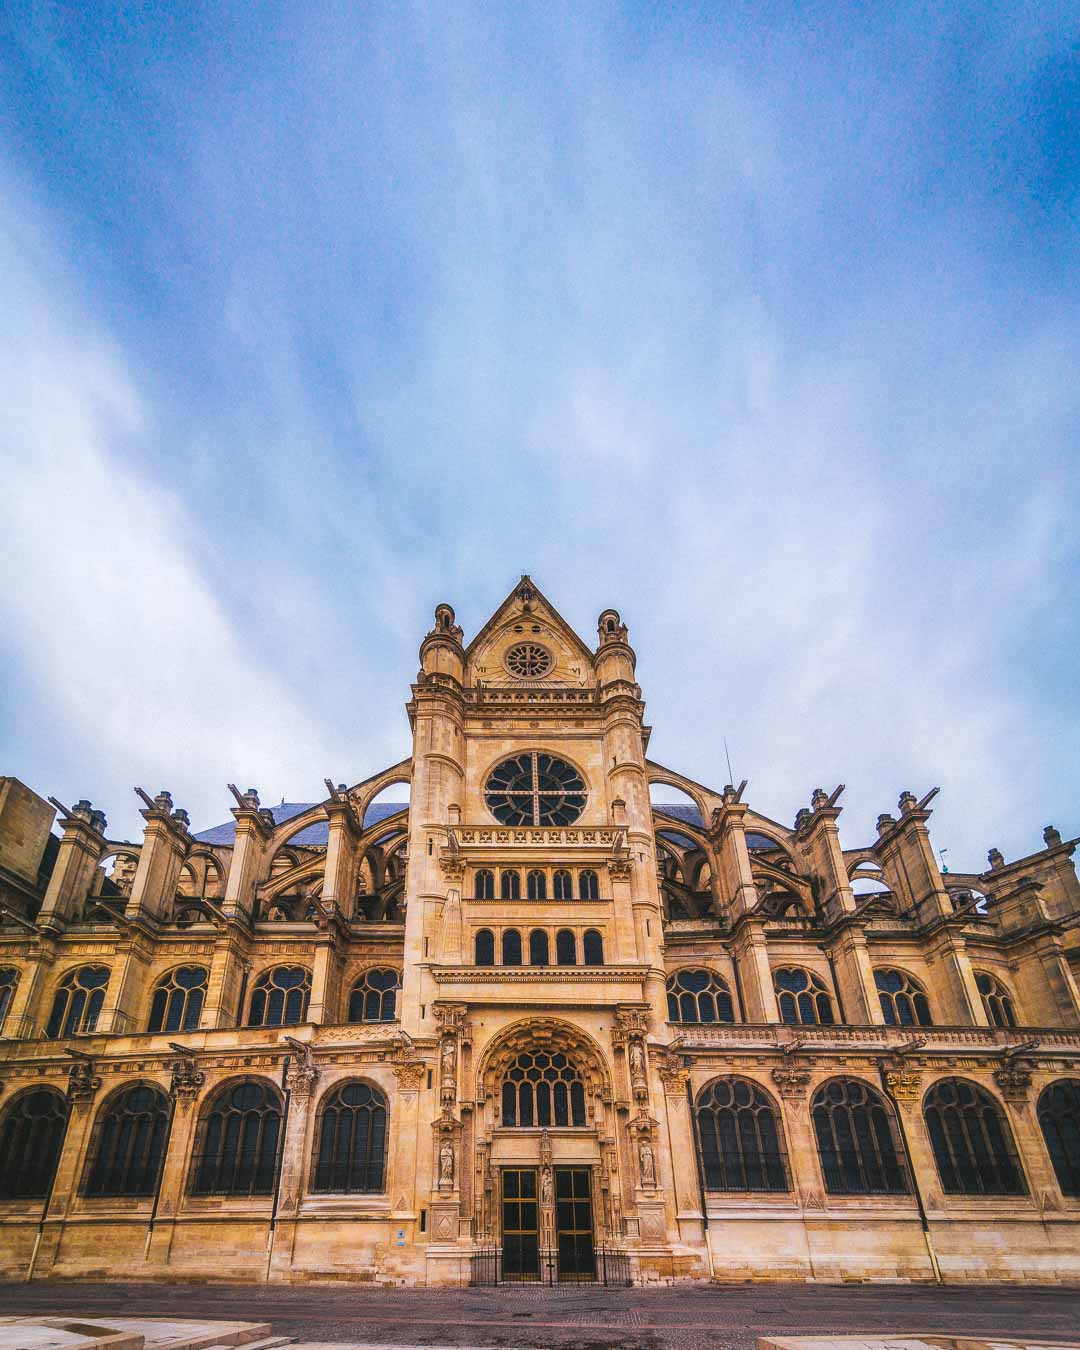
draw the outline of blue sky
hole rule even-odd
[[[608,604],[631,625],[657,758],[712,785],[724,783],[723,737],[755,808],[789,823],[814,786],[847,782],[844,843],[863,843],[902,789],[942,785],[932,829],[955,870],[980,867],[992,843],[1011,856],[1038,848],[1044,823],[1080,833],[1078,665],[1080,466],[1080,12],[1073,5],[762,5],[56,4],[8,0],[0,17],[0,473],[1,769],[62,800],[91,796],[121,837],[140,826],[132,784],[169,789],[201,828],[227,817],[226,781],[257,784],[266,800],[316,800],[325,776],[353,782],[409,752],[403,704],[435,602],[448,599],[471,634],[526,570],[587,639]]]

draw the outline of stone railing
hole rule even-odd
[[[620,832],[612,827],[522,828],[484,825],[462,825],[453,827],[457,841],[462,848],[479,847],[487,848],[493,845],[530,846],[549,847],[553,845],[612,849]]]
[[[914,1052],[921,1055],[938,1054],[1003,1053],[1037,1040],[1038,1046],[1030,1052],[1032,1056],[1080,1056],[1080,1029],[1034,1028],[835,1026],[793,1026],[769,1024],[674,1025],[677,1050],[722,1050],[734,1052],[760,1052],[764,1050],[783,1050],[797,1040],[806,1053],[859,1050],[886,1054],[911,1045],[914,1040],[926,1042]]]

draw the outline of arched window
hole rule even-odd
[[[362,973],[353,985],[350,995],[347,1020],[351,1023],[395,1021],[397,1015],[396,1004],[397,991],[400,987],[400,975],[394,968],[372,968]]]
[[[563,1053],[555,1051],[521,1053],[506,1073],[502,1089],[502,1125],[510,1127],[584,1127],[586,1123],[584,1084],[577,1070]]]
[[[273,1086],[263,1080],[246,1080],[225,1086],[212,1099],[202,1121],[192,1171],[192,1192],[197,1195],[268,1195],[273,1193],[276,1177],[281,1119],[281,1102]]]
[[[177,968],[165,976],[158,984],[153,995],[148,1029],[150,1033],[194,1030],[198,1028],[208,982],[208,970],[197,966],[184,966]]]
[[[49,1039],[92,1033],[96,1028],[98,1017],[104,1002],[105,992],[109,979],[109,969],[103,966],[87,966],[67,972],[56,990],[45,1034]]]
[[[1013,1001],[1011,996],[1003,985],[993,976],[987,972],[975,972],[976,985],[987,1017],[992,1026],[1014,1028],[1017,1024]]]
[[[874,972],[875,983],[885,1024],[891,1026],[933,1025],[926,993],[915,980],[904,972],[894,969],[879,969]]]
[[[571,929],[560,929],[556,935],[556,960],[558,965],[575,965],[577,960],[576,943],[575,935]]]
[[[583,957],[585,965],[604,965],[603,941],[602,936],[597,930],[591,929],[585,932],[583,939]]]
[[[487,869],[482,869],[476,872],[475,881],[475,898],[489,900],[495,898],[495,883],[493,871]]]
[[[1047,1086],[1040,1096],[1038,1106],[1038,1119],[1062,1195],[1080,1197],[1080,1080],[1062,1079]]]
[[[735,1022],[735,1016],[733,1003],[727,984],[719,977],[707,969],[689,969],[678,971],[667,979],[668,1019],[673,1022],[690,1023]]]
[[[250,1003],[248,1026],[286,1026],[301,1023],[306,1019],[311,987],[310,971],[302,967],[281,966],[263,972],[256,980]]]
[[[811,1114],[827,1193],[839,1195],[860,1194],[907,1194],[911,1190],[893,1115],[879,1094],[859,1079],[833,1079],[820,1087],[813,1100]]]
[[[966,1080],[951,1078],[935,1082],[924,1100],[924,1116],[944,1192],[951,1194],[980,1195],[1026,1195],[1026,1187],[1008,1123],[1000,1107],[984,1089]]]
[[[501,899],[506,900],[519,900],[521,892],[520,874],[516,871],[508,870],[502,870],[500,877]]]
[[[781,1019],[784,1023],[794,1025],[802,1024],[809,1025],[815,1024],[832,1025],[834,1021],[832,1003],[824,983],[818,976],[799,968],[779,968],[774,973],[774,987],[777,998]]]
[[[597,873],[590,868],[581,872],[579,878],[579,895],[582,900],[595,900],[599,898],[599,886]]]
[[[162,1090],[152,1085],[137,1084],[123,1090],[103,1109],[96,1126],[85,1184],[85,1194],[91,1197],[148,1196],[154,1194],[163,1162],[169,1124],[170,1110],[168,1099]]]
[[[533,929],[529,937],[529,964],[535,966],[546,966],[549,962],[549,944],[548,935],[545,930]]]
[[[502,939],[502,965],[522,965],[522,946],[520,933],[513,929],[503,930]]]
[[[18,982],[18,971],[13,967],[0,967],[0,1031],[2,1031],[5,1018]]]
[[[564,870],[556,870],[553,874],[553,899],[557,901],[564,900],[569,900],[573,898],[573,887],[571,874]]]
[[[785,1191],[789,1189],[779,1115],[776,1107],[761,1088],[742,1078],[723,1078],[708,1084],[698,1096],[695,1112],[699,1147],[706,1189],[729,1191]]]
[[[330,1091],[322,1108],[317,1132],[318,1150],[312,1190],[316,1192],[349,1193],[381,1192],[384,1188],[387,1135],[387,1106],[383,1093],[363,1081],[343,1083]]]
[[[479,966],[495,966],[495,940],[492,931],[488,929],[482,929],[477,931],[475,938],[475,964]]]
[[[0,1133],[0,1200],[43,1199],[49,1194],[66,1130],[68,1107],[64,1097],[53,1089],[38,1087],[15,1100],[4,1115]]]
[[[546,900],[547,896],[546,876],[543,872],[535,869],[529,871],[527,875],[527,898],[532,901],[539,900]]]

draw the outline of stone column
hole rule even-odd
[[[174,809],[171,795],[163,790],[153,799],[139,789],[135,789],[147,806],[140,813],[146,822],[142,847],[125,909],[126,917],[134,921],[147,920],[154,924],[166,922],[171,918],[180,874],[184,859],[192,844],[188,813],[182,809]]]
[[[307,1174],[313,1159],[311,1134],[312,1118],[311,1109],[312,1097],[319,1075],[310,1047],[292,1037],[285,1037],[292,1050],[290,1067],[286,1075],[286,1086],[288,1093],[288,1119],[281,1151],[281,1169],[278,1184],[279,1204],[267,1278],[284,1278],[292,1265],[296,1236],[297,1216],[300,1204],[307,1189]]]
[[[828,950],[833,959],[845,1019],[848,1023],[884,1025],[884,1019],[874,980],[873,970],[863,925],[856,920],[842,924],[841,930],[830,942]]]
[[[85,1157],[95,1113],[95,1099],[102,1082],[89,1055],[79,1057],[70,1067],[67,1094],[70,1113],[49,1201],[45,1224],[34,1267],[34,1277],[39,1278],[46,1276],[54,1265],[61,1241],[64,1225],[74,1202],[85,1163]]]
[[[242,794],[230,783],[230,789],[238,804],[231,810],[237,823],[232,856],[222,907],[227,919],[251,922],[255,916],[255,887],[260,878],[275,828],[272,812],[267,808],[261,808],[258,792],[252,787]]]
[[[198,1069],[195,1054],[181,1054],[173,1063],[170,1093],[172,1100],[172,1117],[167,1151],[164,1161],[156,1214],[152,1230],[148,1235],[147,1261],[164,1267],[169,1263],[175,1232],[177,1214],[180,1208],[189,1167],[194,1165],[193,1154],[198,1117],[197,1100],[205,1082],[205,1073]]]
[[[246,954],[246,945],[237,926],[231,924],[229,929],[217,936],[211,961],[207,994],[200,1021],[200,1028],[207,1030],[242,1025],[245,1009],[238,1006],[244,968],[250,966]]]
[[[737,923],[733,944],[733,958],[738,969],[746,1021],[752,1023],[777,1023],[779,1019],[767,942],[763,920],[744,918]]]

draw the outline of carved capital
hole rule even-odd
[[[916,1103],[920,1100],[922,1076],[917,1070],[885,1070],[886,1083],[890,1093],[898,1103],[905,1104]]]
[[[658,1069],[666,1096],[681,1099],[685,1097],[686,1086],[690,1078],[690,1073],[688,1069],[674,1066],[667,1066]]]
[[[77,1060],[69,1069],[67,1095],[68,1099],[73,1107],[87,1107],[91,1104],[96,1092],[100,1087],[102,1080],[94,1071],[93,1060]]]
[[[609,857],[606,861],[606,866],[611,879],[629,880],[631,876],[633,863],[629,857]]]
[[[1005,1100],[1015,1105],[1026,1105],[1032,1079],[1031,1070],[1024,1066],[1012,1065],[995,1070],[993,1077]]]
[[[804,1097],[812,1072],[808,1069],[784,1068],[774,1068],[770,1074],[782,1097],[790,1099],[800,1099]]]
[[[205,1083],[206,1074],[197,1068],[197,1062],[193,1056],[180,1057],[173,1062],[170,1089],[170,1095],[180,1103],[192,1103]]]
[[[641,1039],[648,1033],[650,1025],[650,1010],[648,1004],[621,1004],[616,1007],[613,1040],[616,1045],[627,1045],[631,1038]]]
[[[307,1099],[313,1090],[319,1076],[319,1071],[313,1063],[300,1063],[290,1068],[286,1077],[286,1085],[292,1095],[300,1099]]]
[[[424,1072],[424,1064],[418,1060],[404,1060],[391,1066],[401,1092],[418,1091],[421,1085]]]

